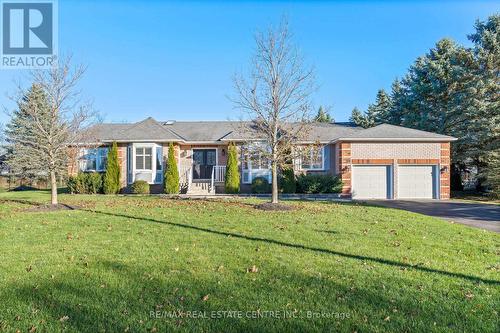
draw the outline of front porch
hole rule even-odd
[[[212,195],[220,191],[216,191],[217,187],[222,187],[224,186],[226,170],[226,165],[214,165],[207,169],[207,178],[200,178],[196,176],[200,174],[197,171],[197,165],[187,165],[179,167],[180,192],[181,194],[196,195]]]

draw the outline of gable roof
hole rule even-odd
[[[167,128],[159,123],[151,117],[149,117],[144,120],[133,124],[96,124],[91,130],[91,135],[100,141],[107,141],[128,142],[133,141],[137,142],[144,141],[154,141],[158,142],[169,141],[183,141],[183,139]]]
[[[257,140],[263,136],[252,126],[253,122],[249,121],[175,121],[159,122],[150,117],[142,121],[131,124],[98,124],[91,128],[91,136],[98,142],[175,142],[198,143],[219,143],[231,141],[240,141]],[[312,123],[309,135],[303,142],[308,143],[313,142],[330,143],[338,141],[421,141],[452,141],[457,139],[450,136],[442,135],[424,131],[386,124],[382,124],[371,128],[365,129],[348,122],[343,123]]]

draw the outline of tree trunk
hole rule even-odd
[[[58,204],[57,187],[57,183],[55,171],[51,171],[50,173],[51,187],[51,203],[52,205],[56,205]]]
[[[278,203],[278,183],[277,178],[278,180],[277,173],[277,164],[274,160],[272,163],[272,199],[271,203],[274,203],[272,204]]]

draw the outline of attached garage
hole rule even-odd
[[[391,189],[392,183],[392,167],[387,165],[353,165],[352,170],[352,197],[355,199],[388,199],[392,197]]]
[[[399,165],[398,170],[397,184],[398,189],[397,193],[398,199],[429,199],[438,198],[437,187],[438,182],[437,177],[437,167],[432,165]]]

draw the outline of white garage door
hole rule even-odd
[[[402,199],[406,198],[413,199],[431,199],[434,197],[435,189],[435,166],[426,166],[422,165],[408,166],[398,166],[398,191],[397,196]]]
[[[388,198],[388,171],[389,167],[384,165],[357,165],[352,167],[352,197],[355,199],[384,199]]]

